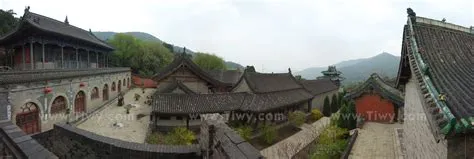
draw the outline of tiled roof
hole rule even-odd
[[[335,90],[339,89],[338,88],[335,83],[331,81],[332,80],[326,78],[326,79],[308,80],[303,80],[299,82],[304,86],[304,88],[311,92],[314,96],[331,91]]]
[[[207,72],[202,69],[197,65],[188,57],[184,54],[183,53],[181,54],[176,54],[176,55],[173,61],[167,66],[161,70],[160,71],[160,72],[155,75],[154,75],[152,79],[156,81],[159,81],[163,79],[176,71],[181,68],[184,67],[188,69],[198,76],[210,83],[216,86],[231,85],[233,84],[229,83],[224,83],[216,79]]]
[[[263,158],[263,157],[258,149],[257,149],[248,142],[243,139],[238,133],[224,123],[214,121],[210,120],[205,121],[208,122],[215,126],[216,130],[215,134],[216,138],[216,139],[219,143],[220,150],[224,151],[230,159],[258,159]]]
[[[249,87],[252,91],[254,93],[264,93],[280,91],[287,90],[303,88],[303,86],[298,83],[291,73],[265,73],[251,72],[245,71],[245,72],[242,78],[245,79]]]
[[[158,90],[155,94],[155,97],[157,94],[166,93],[171,93],[176,89],[178,88],[187,94],[196,94],[196,92],[195,92],[189,88],[180,81],[175,80],[170,84],[168,85],[164,88],[159,91]]]
[[[0,39],[0,43],[14,36],[17,32],[21,32],[21,28],[26,24],[34,27],[40,30],[76,39],[93,44],[94,45],[104,48],[104,49],[113,50],[111,46],[104,42],[99,39],[89,31],[84,30],[61,21],[56,20],[33,12],[26,11],[22,18],[18,27],[13,31],[9,33]]]
[[[153,97],[153,111],[157,113],[170,114],[179,114],[202,113],[214,113],[238,110],[242,111],[263,112],[297,104],[310,100],[313,96],[303,89],[295,89],[291,90],[266,93],[254,94],[245,92],[235,93],[204,94],[158,94]]]
[[[346,95],[347,98],[351,98],[352,99],[360,97],[362,94],[368,90],[372,89],[378,93],[383,97],[389,99],[393,102],[399,106],[403,106],[404,101],[403,94],[399,91],[383,81],[378,74],[374,73],[361,85],[354,90],[350,92]]]
[[[172,114],[180,114],[203,113],[210,113],[221,112],[239,109],[239,108],[247,95],[247,93],[223,93],[221,94],[163,94],[155,95],[153,101],[152,107],[154,112]]]
[[[408,72],[412,72],[417,80],[426,103],[425,110],[429,116],[430,123],[445,135],[455,130],[455,132],[463,132],[463,130],[472,130],[474,123],[474,107],[472,104],[474,101],[474,87],[473,83],[474,63],[474,30],[448,23],[421,17],[416,17],[410,16],[407,24],[404,29],[404,34],[402,54],[403,59],[400,65],[397,85],[402,85],[406,81]],[[445,98],[440,97],[444,94]],[[409,66],[408,70],[405,66]]]
[[[301,88],[302,89],[296,89],[281,91],[266,93],[255,94],[251,94],[242,105],[241,110],[245,111],[260,112],[264,112],[280,108],[297,104],[310,100],[313,96],[306,90]]]
[[[27,158],[48,159],[59,158],[49,151],[35,140],[28,135],[23,132],[19,127],[15,125],[9,120],[0,120],[0,143],[2,146],[2,152],[6,150],[11,152],[11,158]],[[2,156],[8,158],[10,157]]]
[[[207,72],[215,79],[216,79],[224,83],[229,83],[234,84],[238,82],[241,77],[243,73],[237,70],[208,70]]]
[[[9,84],[22,83],[38,81],[52,80],[68,78],[72,78],[79,77],[96,75],[112,73],[129,72],[131,68],[102,68],[92,69],[50,69],[40,70],[22,71],[18,71],[0,72],[0,85],[5,84]]]

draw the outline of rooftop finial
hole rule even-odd
[[[64,23],[69,24],[68,17],[66,16]]]
[[[442,22],[445,23],[446,21],[445,17],[444,19],[443,17]]]
[[[288,68],[288,72],[291,74],[292,73],[290,68]]]
[[[183,47],[183,52],[181,53],[185,54],[186,52],[186,47]]]
[[[30,8],[30,6],[29,6],[25,7],[24,13],[25,11],[25,13],[29,12]]]
[[[416,17],[416,13],[410,8],[407,8],[407,12],[408,16],[415,17]]]

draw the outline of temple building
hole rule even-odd
[[[322,78],[324,79],[308,80],[301,80],[300,82],[306,90],[307,89],[313,96],[312,103],[311,105],[313,109],[319,109],[322,113],[323,111],[324,100],[327,96],[330,101],[331,101],[333,95],[338,95],[339,89],[339,87],[333,82],[330,79],[326,78]]]
[[[298,110],[308,113],[312,107],[312,100],[314,96],[299,83],[293,76],[290,71],[289,73],[259,73],[250,68],[246,69],[230,92],[218,92],[212,93],[212,86],[209,92],[199,92],[199,90],[187,85],[185,80],[178,80],[166,82],[164,86],[158,86],[159,88],[153,97],[151,119],[152,127],[156,130],[168,130],[173,127],[180,126],[185,126],[191,129],[199,128],[200,124],[200,115],[205,114],[219,113],[232,115],[232,113],[246,113],[253,114],[253,118],[247,119],[235,119],[238,120],[249,120],[255,125],[261,124],[265,122],[282,122],[277,119],[269,121],[261,121],[257,120],[258,115],[263,116],[269,113],[278,113],[286,115],[290,112]],[[195,73],[206,73],[196,66],[194,77],[207,77],[204,75],[200,75]],[[165,70],[178,70],[169,68]],[[162,77],[166,80],[170,77]]]
[[[346,78],[341,77],[341,75],[342,73],[336,69],[336,66],[328,66],[328,69],[324,71],[320,72],[324,75],[316,78],[319,79],[329,79],[334,82],[337,86],[340,86],[342,81]]]
[[[403,133],[403,143],[406,155],[415,158],[474,158],[474,88],[472,84],[474,71],[473,49],[474,43],[474,27],[469,28],[446,22],[417,16],[413,10],[408,8],[408,18],[403,30],[401,57],[397,80],[397,87],[405,92],[405,99]]]
[[[70,24],[67,19],[63,22],[38,14],[29,11],[28,6],[15,29],[0,38],[0,47],[5,48],[6,55],[2,59],[9,69],[0,73],[0,104],[3,104],[0,117],[12,121],[28,134],[34,134],[51,129],[54,123],[71,121],[95,110],[115,99],[119,92],[128,90],[130,86],[130,68],[108,68],[108,57],[113,48],[93,35],[91,31],[81,29]]]
[[[224,76],[220,76],[220,78],[214,78],[218,76],[216,75],[214,76],[202,69],[197,65],[184,53],[176,54],[174,60],[168,66],[164,68],[157,74],[151,78],[157,83],[157,91],[160,91],[170,85],[174,83],[174,81],[179,81],[187,87],[197,93],[202,94],[206,94],[218,92],[228,92],[232,87],[234,79],[222,78]],[[239,78],[239,76],[236,77]]]
[[[404,102],[403,96],[401,92],[395,88],[384,82],[382,78],[378,74],[374,73],[361,85],[347,94],[347,95],[344,97],[355,101],[356,114],[361,117],[366,121],[389,122],[397,121],[399,114],[400,116],[399,110],[403,110],[403,106]]]

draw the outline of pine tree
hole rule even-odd
[[[331,104],[331,113],[334,113],[338,111],[338,100],[336,94],[333,94]]]
[[[324,100],[323,111],[323,115],[327,117],[329,117],[331,114],[331,109],[330,102],[328,96],[326,96]]]
[[[348,128],[349,130],[354,129],[356,128],[357,124],[356,112],[355,103],[351,101],[348,105],[348,109],[350,114],[350,118],[348,118],[349,120]]]

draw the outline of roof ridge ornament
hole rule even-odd
[[[30,8],[30,6],[26,6],[24,12],[27,13],[29,12]]]
[[[292,71],[291,73],[291,68],[288,68],[288,71],[291,75]]]
[[[67,14],[64,22],[64,23],[69,25],[68,17]]]

